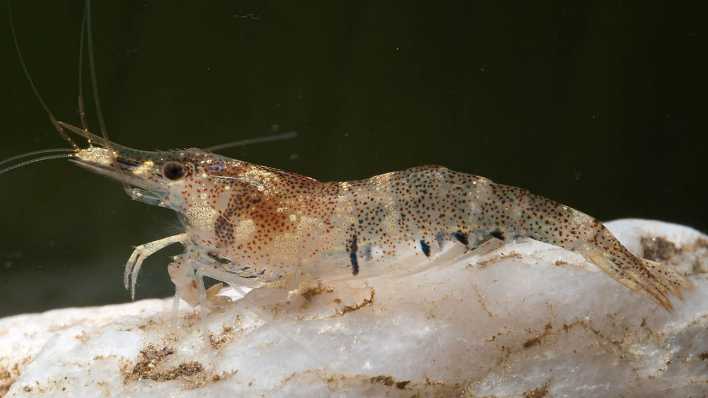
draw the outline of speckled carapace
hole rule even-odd
[[[320,182],[311,178],[194,149],[160,152],[139,151],[117,145],[73,126],[61,124],[66,128],[91,140],[96,146],[77,150],[71,158],[79,165],[122,182],[131,198],[176,210],[185,228],[184,233],[137,247],[126,266],[125,283],[133,292],[142,260],[169,244],[181,243],[186,249],[168,268],[179,296],[194,305],[205,298],[202,277],[207,276],[232,284],[275,281],[312,264],[325,264],[318,270],[345,271],[354,276],[366,274],[369,268],[386,269],[384,264],[395,259],[400,248],[408,245],[426,256],[446,242],[465,245],[471,250],[495,241],[497,245],[514,239],[531,238],[577,252],[619,282],[633,290],[644,291],[667,310],[673,308],[668,294],[680,295],[689,283],[672,268],[634,256],[597,220],[579,211],[516,187],[497,184],[486,178],[453,171],[440,166],[423,166],[349,182]]]

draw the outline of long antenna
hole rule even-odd
[[[94,99],[101,134],[107,141],[109,138],[102,112],[99,95],[94,57],[93,44],[93,32],[91,20],[91,0],[86,0],[86,11],[87,29],[88,49],[90,73]]]
[[[32,159],[13,165],[2,168],[0,168],[0,175],[4,174],[13,170],[21,168],[34,163],[42,162],[47,160],[60,159],[69,159],[73,155],[66,153],[60,154],[49,155]]]
[[[11,0],[8,0],[8,13],[9,23],[15,49],[19,59],[21,67],[26,79],[29,83],[34,94],[47,114],[51,123],[55,128],[62,138],[64,138],[74,149],[78,149],[78,147],[73,141],[65,132],[49,108],[40,94],[31,76],[27,67],[17,39],[17,36],[14,24]]]
[[[220,144],[204,148],[205,151],[213,152],[230,148],[260,143],[283,140],[291,139],[297,137],[297,133],[298,132],[294,131],[287,132],[263,137],[252,138]]]
[[[0,166],[10,163],[17,160],[37,155],[42,155],[52,153],[70,153],[74,151],[72,149],[64,148],[51,148],[49,149],[37,150],[28,152],[5,159],[0,162]]]
[[[84,42],[86,29],[86,7],[84,7],[84,12],[82,17],[80,37],[80,43],[78,61],[78,107],[81,126],[84,130],[89,130],[86,118],[83,90],[83,52],[85,44]]]

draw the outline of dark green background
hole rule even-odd
[[[299,139],[227,151],[228,155],[328,180],[358,178],[417,165],[435,163],[529,189],[605,220],[627,217],[659,219],[707,229],[705,129],[697,127],[706,115],[705,14],[688,2],[539,2],[461,1],[437,2],[327,1],[322,2],[242,0],[236,1],[102,1],[94,3],[95,49],[103,108],[111,135],[117,142],[147,150],[210,145],[279,131],[298,130]],[[128,200],[118,185],[58,160],[0,175],[0,316],[59,307],[125,302],[130,299],[122,287],[123,265],[133,246],[177,233],[179,226],[173,213]],[[76,123],[77,57],[82,1],[13,1],[18,39],[40,91],[60,119]],[[2,158],[31,150],[63,145],[24,80],[11,41],[4,3],[0,27],[2,95]],[[168,296],[173,291],[165,269],[171,249],[151,257],[145,264],[138,292],[139,298]]]

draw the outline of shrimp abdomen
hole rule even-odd
[[[501,227],[518,237],[527,237],[575,251],[600,268],[614,279],[632,290],[645,292],[655,301],[667,310],[672,310],[672,305],[668,295],[674,294],[681,299],[683,290],[691,287],[690,282],[671,267],[635,256],[598,220],[586,214],[554,201],[531,193],[520,188],[496,184],[491,184],[492,194],[487,208],[503,214],[495,216],[495,220],[503,220]]]

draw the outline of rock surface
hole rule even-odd
[[[352,281],[326,282],[298,292],[262,288],[248,292],[244,298],[211,311],[204,321],[184,305],[177,318],[170,309],[172,300],[148,300],[106,307],[56,310],[40,314],[20,315],[0,320],[0,397],[205,397],[266,396],[291,397],[358,396],[409,397],[413,396],[524,397],[708,397],[708,237],[690,228],[652,221],[620,220],[607,225],[633,252],[671,264],[688,273],[696,287],[668,313],[640,294],[632,293],[574,253],[533,241],[511,244],[481,257],[467,255],[452,262],[444,253],[421,272]]]

